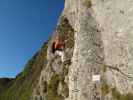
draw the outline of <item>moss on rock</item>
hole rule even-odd
[[[91,0],[85,0],[85,2],[84,3],[87,8],[89,8],[93,5],[92,4]]]
[[[59,32],[60,36],[64,42],[65,39],[66,43],[65,47],[68,48],[73,48],[74,46],[74,30],[70,24],[67,18],[63,16],[60,18],[60,23],[57,27],[57,31]]]
[[[132,93],[122,94],[115,88],[112,88],[112,95],[115,100],[133,100],[133,94]]]
[[[55,74],[54,74],[49,82],[48,86],[47,87],[47,97],[46,95],[47,100],[62,100],[62,97],[58,95],[57,90],[60,79],[59,80],[59,75]]]
[[[103,82],[101,86],[101,90],[103,95],[107,95],[108,94],[110,90],[109,85],[105,82]]]

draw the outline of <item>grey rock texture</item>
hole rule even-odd
[[[121,93],[127,93],[132,91],[133,81],[133,40],[133,17],[133,1],[131,0],[92,0],[93,7],[92,5],[92,7],[94,11],[94,14],[93,14],[97,22],[99,23],[102,30],[102,38],[104,46],[104,48],[105,60],[106,64],[117,67],[123,72],[121,73],[116,71],[108,70],[107,75],[108,83],[112,83],[110,84],[116,86]]]
[[[70,19],[75,30],[75,42],[73,58],[72,62],[73,62],[69,70],[69,100],[92,100],[97,100],[101,98],[101,94],[100,87],[101,82],[93,82],[92,80],[92,76],[95,75],[100,74],[101,76],[101,63],[105,62],[103,60],[103,58],[104,56],[102,38],[101,33],[98,28],[99,26],[98,24],[92,15],[92,9],[89,8],[84,5],[85,1],[86,0],[75,0],[75,2],[73,1],[68,0],[65,6],[66,6],[64,12],[65,15],[71,18],[72,16],[73,20],[71,19]],[[99,95],[95,95],[98,91]],[[69,6],[72,5],[71,7]],[[73,15],[70,14],[72,13]]]
[[[69,59],[71,59],[72,63],[68,65],[63,65],[61,62],[59,57],[55,57],[50,53],[50,49],[48,49],[47,57],[48,63],[46,68],[42,72],[38,84],[33,93],[33,100],[53,100],[46,97],[48,93],[41,92],[45,90],[45,85],[48,84],[55,73],[59,76],[59,80],[56,90],[58,96],[62,97],[54,100],[114,100],[110,89],[115,88],[122,94],[127,94],[133,92],[133,42],[133,0],[91,0],[91,5],[89,6],[86,5],[87,2],[90,2],[90,0],[65,0],[65,6],[61,16],[63,16],[68,19],[69,22],[74,30],[74,47],[66,49],[66,55],[70,55]],[[101,77],[100,81],[92,81],[93,75],[100,75]],[[65,72],[64,67],[68,70],[67,74],[63,75]],[[37,96],[37,89],[39,89],[39,92]],[[60,25],[60,19],[58,23]],[[43,81],[46,84],[42,84]],[[106,91],[106,94],[102,93]],[[63,79],[63,82],[60,80]]]
[[[53,88],[54,87],[56,88],[55,92],[53,89],[52,91],[56,93],[57,92],[56,96],[57,95],[63,97],[62,99],[56,99],[58,100],[62,100],[64,98],[68,97],[68,90],[69,92],[68,83],[68,73],[67,75],[69,67],[70,64],[68,63],[64,64],[61,62],[61,58],[58,56],[55,57],[54,54],[52,57],[54,58],[50,58],[51,60],[46,61],[48,62],[46,68],[43,69],[40,76],[39,81],[36,87],[33,92],[33,94],[31,98],[31,100],[49,100],[49,98],[55,98],[53,94],[50,95],[54,97],[48,97],[49,93],[48,90],[50,86],[51,89],[50,84]],[[71,57],[70,56],[73,52],[73,50],[71,49],[67,49],[66,52],[67,56]],[[59,79],[58,80],[57,84],[53,82],[57,80],[52,79],[54,78],[58,78],[54,76],[58,76]],[[54,86],[55,85],[57,86]]]

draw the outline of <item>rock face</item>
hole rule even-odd
[[[62,15],[60,18],[59,23],[57,29],[58,32],[60,32],[59,36],[60,35],[66,42],[66,46],[65,44],[66,49],[65,50],[65,54],[66,62],[62,64],[61,57],[54,55],[51,51],[51,46],[54,37],[53,36],[49,42],[49,45],[47,51],[47,63],[46,67],[42,70],[39,80],[39,81],[36,87],[33,92],[33,95],[31,96],[31,100],[63,100],[68,97],[69,97],[69,89],[68,85],[69,79],[68,74],[69,68],[71,64],[71,59],[73,54],[74,40],[74,31],[67,18]]]
[[[116,86],[118,90],[122,93],[127,93],[132,91],[133,83],[133,41],[132,42],[133,36],[133,1],[131,0],[126,0],[128,1],[122,0],[108,0],[110,1],[104,0],[92,0],[92,4],[95,6],[92,6],[94,13],[95,20],[99,23],[101,28],[102,38],[104,46],[104,51],[105,57],[104,59],[106,64],[119,68],[121,72],[117,71],[108,70],[107,74],[107,78],[109,84],[110,82],[110,85]]]
[[[71,58],[72,64],[64,65],[60,62],[60,58],[54,58],[54,61],[48,61],[47,67],[41,73],[40,80],[38,86],[41,86],[39,90],[40,92],[38,97],[34,91],[33,95],[35,96],[33,100],[81,100],[132,100],[133,84],[133,42],[132,40],[133,36],[133,28],[132,30],[133,24],[133,1],[129,0],[125,1],[126,0],[66,0],[64,9],[61,16],[65,17],[68,21],[72,28],[74,33],[74,44],[71,48],[67,48],[66,54],[71,55],[70,60]],[[69,30],[66,25],[66,29],[61,31],[60,27],[62,22],[60,17],[60,19],[56,30],[65,35]],[[55,93],[51,93],[49,89],[51,79],[53,83],[55,81],[56,89],[54,86],[52,92],[55,91]],[[99,81],[93,81],[93,77],[97,75],[101,77]],[[48,50],[48,60],[52,60],[51,55],[49,48]],[[63,75],[65,72],[64,68],[66,68],[68,72],[67,74]],[[41,93],[42,89],[47,90],[44,94],[42,91]],[[45,85],[40,85],[44,81]],[[56,75],[55,80],[52,79]],[[56,96],[53,99],[52,96]],[[71,32],[68,34],[72,34]]]
[[[56,30],[62,38],[61,39],[66,41],[65,50],[66,62],[62,63],[60,57],[51,53],[51,45],[55,36],[52,35],[47,44],[46,42],[43,47],[35,54],[31,60],[29,60],[24,71],[19,74],[16,78],[12,80],[6,79],[0,79],[0,100],[133,100],[133,39],[133,0],[65,0],[65,6],[63,11],[59,19]]]
[[[92,80],[92,76],[97,75],[102,75],[101,70],[101,63],[103,63],[104,54],[103,49],[102,37],[101,33],[99,29],[99,25],[96,21],[92,15],[93,13],[91,8],[90,7],[91,5],[88,7],[85,0],[74,0],[76,1],[72,4],[72,2],[69,0],[69,2],[70,3],[66,4],[66,9],[68,9],[69,10],[65,10],[65,15],[69,17],[72,17],[71,14],[71,12],[73,12],[75,17],[72,24],[73,25],[76,32],[75,33],[75,42],[73,58],[72,62],[73,62],[70,68],[69,73],[69,100],[92,100],[99,100],[101,97],[100,84],[102,83],[98,82],[93,82]],[[69,6],[71,3],[73,8],[73,10],[70,6],[71,9],[67,8],[68,4]],[[87,1],[88,3],[91,1]]]

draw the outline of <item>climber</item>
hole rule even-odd
[[[54,42],[52,44],[52,52],[53,54],[61,56],[61,59],[63,63],[64,61],[65,52],[64,54],[65,45],[63,41],[61,41],[60,37],[57,35],[55,38]]]

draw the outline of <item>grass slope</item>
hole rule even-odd
[[[31,58],[33,59],[30,59],[26,65],[24,70],[19,74],[17,75],[15,79],[10,82],[10,79],[0,79],[0,100],[29,100],[32,93],[33,88],[37,82],[37,80],[40,75],[40,73],[43,67],[45,67],[46,63],[47,47],[47,43],[45,43],[41,49]],[[3,87],[4,84],[8,84],[6,85]]]

